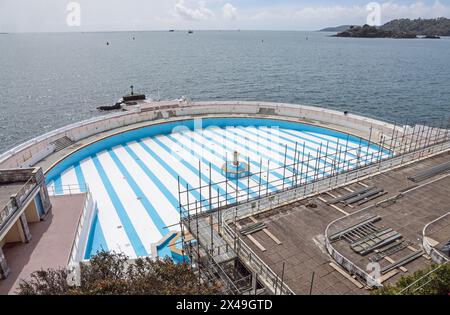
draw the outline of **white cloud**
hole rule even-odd
[[[237,18],[237,8],[232,5],[233,4],[227,3],[223,6],[222,10],[223,14],[223,18],[227,20],[236,20]]]
[[[212,11],[207,8],[206,7],[206,3],[203,1],[198,1],[197,4],[197,8],[192,8],[185,3],[185,0],[178,0],[178,1],[175,5],[175,10],[178,15],[182,18],[184,19],[193,21],[204,20],[210,19],[215,17],[215,15]]]
[[[344,6],[340,5],[333,6],[323,6],[307,7],[296,10],[292,16],[293,19],[304,24],[316,24],[319,22],[325,22],[329,25],[333,25],[333,23],[350,24],[365,24],[369,13],[365,5]],[[421,1],[410,4],[399,4],[392,2],[387,2],[381,3],[381,18],[383,24],[393,19],[402,18],[433,18],[450,15],[450,6],[444,5],[438,0],[434,4],[428,5]]]
[[[284,0],[247,1],[253,4],[244,4],[244,0],[128,0],[74,0],[81,4],[81,27],[73,29],[68,27],[66,23],[67,12],[66,5],[69,1],[53,0],[0,0],[0,32],[69,31],[148,30],[181,29],[197,28],[202,29],[226,29],[231,27],[243,29],[298,30],[314,30],[329,26],[345,24],[364,24],[367,20],[366,4],[374,0],[360,1],[353,0],[354,5],[349,1],[302,1]],[[395,18],[419,18],[450,17],[450,0],[375,0],[381,3],[381,23],[385,23]]]

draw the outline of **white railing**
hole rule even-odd
[[[86,198],[84,203],[82,212],[79,218],[77,226],[77,230],[72,245],[69,257],[69,265],[78,263],[84,260],[84,255],[88,241],[90,229],[97,210],[96,202],[93,198],[91,193],[87,186],[79,188],[85,189]]]
[[[422,243],[423,247],[427,254],[431,257],[433,261],[439,264],[450,262],[450,258],[443,255],[440,251],[436,249],[430,244],[426,233],[430,226],[437,222],[442,220],[448,216],[450,215],[450,211],[442,216],[434,220],[426,225],[423,230],[422,235]]]
[[[63,185],[60,187],[51,186],[47,186],[47,188],[49,196],[73,195],[78,194],[89,193],[89,188],[87,184],[70,184],[68,185]]]
[[[215,114],[220,115],[226,114],[253,115],[258,114],[261,109],[270,108],[274,110],[274,116],[284,117],[296,120],[300,119],[320,121],[327,123],[349,127],[356,131],[367,132],[370,128],[386,134],[395,129],[395,125],[382,121],[323,108],[310,106],[291,104],[259,102],[224,102],[196,102],[170,109],[175,111],[175,119],[197,115],[202,115],[206,116]],[[35,164],[53,152],[54,148],[50,143],[65,135],[75,142],[98,133],[133,124],[156,119],[155,113],[168,113],[163,109],[159,108],[158,103],[150,103],[141,105],[143,110],[139,106],[130,111],[95,117],[54,130],[30,140],[11,149],[0,155],[0,164],[17,167],[30,164]],[[163,102],[168,104],[181,105],[177,102]],[[162,114],[162,118],[170,117]]]

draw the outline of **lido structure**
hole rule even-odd
[[[286,243],[268,229],[268,222],[258,220],[257,216],[300,200],[307,200],[322,193],[447,152],[450,146],[447,123],[432,127],[416,124],[398,124],[318,107],[289,104],[258,102],[189,102],[184,98],[179,101],[155,102],[137,99],[124,107],[124,111],[94,118],[61,128],[17,146],[0,156],[0,278],[0,291],[9,292],[32,267],[53,267],[56,263],[75,267],[100,251],[116,251],[124,253],[132,260],[138,257],[171,257],[175,262],[189,262],[205,282],[213,276],[223,282],[226,293],[241,294],[250,291],[278,294],[298,294],[286,281],[293,281],[284,260],[281,269],[270,266],[271,261],[255,252],[266,247],[254,234],[262,232],[280,246]],[[333,258],[343,273],[365,278],[366,272],[342,259],[338,250],[325,238],[322,246]],[[360,193],[352,188],[354,195],[344,200],[375,201],[385,192],[377,188]],[[33,240],[33,234],[39,235],[32,249],[26,244]],[[28,255],[31,261],[27,266],[18,262]],[[254,239],[251,246],[245,242]]]

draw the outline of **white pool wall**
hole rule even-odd
[[[155,103],[145,102],[129,111],[98,117],[72,124],[37,137],[22,144],[0,155],[0,168],[29,167],[34,165],[55,152],[53,142],[62,137],[66,136],[75,142],[103,132],[144,122],[164,119],[165,122],[195,117],[217,115],[226,115],[257,116],[292,119],[318,125],[326,128],[346,131],[360,137],[367,138],[371,132],[373,139],[379,139],[382,134],[389,136],[393,133],[395,126],[389,123],[353,114],[346,114],[342,112],[319,107],[291,104],[264,102],[244,102],[236,101],[202,102],[183,103],[174,101],[175,102],[159,102]],[[399,133],[403,130],[398,128]]]

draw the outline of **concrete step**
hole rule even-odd
[[[60,138],[50,144],[53,144],[55,147],[55,152],[61,151],[62,150],[66,148],[75,143],[75,142],[68,137],[67,136],[63,136],[65,137]]]

